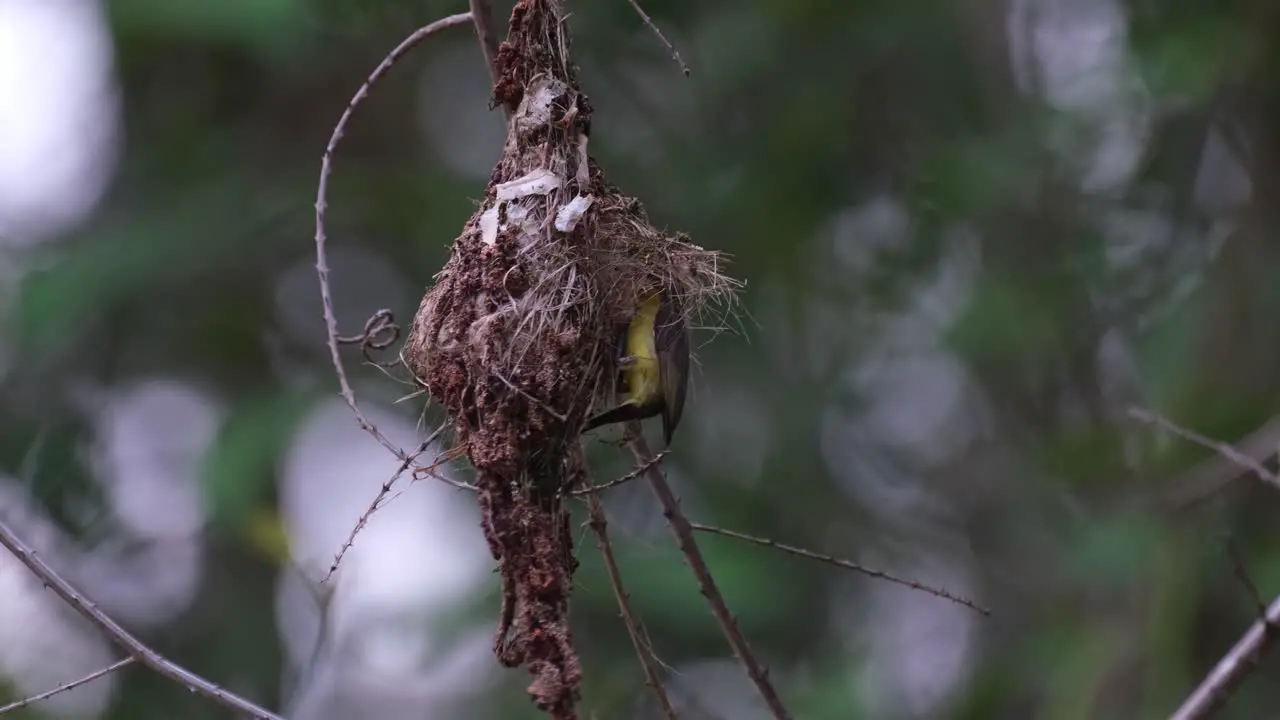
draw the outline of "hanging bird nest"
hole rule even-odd
[[[648,220],[640,203],[609,185],[588,152],[591,106],[579,87],[568,54],[568,35],[558,0],[521,0],[513,10],[508,38],[499,49],[495,101],[513,110],[502,157],[493,170],[483,201],[452,246],[452,254],[421,302],[401,358],[433,400],[447,409],[457,442],[476,470],[485,534],[501,572],[504,603],[494,650],[505,665],[524,665],[536,676],[530,691],[538,705],[556,717],[572,717],[581,674],[568,632],[567,606],[575,563],[567,513],[558,499],[586,477],[578,435],[592,410],[612,401],[616,372],[616,331],[655,290],[677,298],[689,324],[713,306],[733,300],[738,284],[721,273],[722,255],[660,232]]]

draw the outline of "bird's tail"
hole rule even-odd
[[[620,404],[609,410],[600,413],[588,419],[583,428],[584,432],[606,425],[611,424],[643,419],[649,414],[646,409],[635,403],[628,401]]]

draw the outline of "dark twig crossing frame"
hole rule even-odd
[[[628,444],[637,463],[646,468],[645,474],[655,495],[663,509],[663,513],[711,611],[731,648],[776,720],[787,720],[791,717],[768,676],[768,671],[755,656],[728,607],[698,547],[691,524],[681,509],[679,500],[672,491],[645,440],[638,422],[633,421],[627,425]]]
[[[642,622],[631,609],[629,597],[622,582],[621,577],[607,532],[607,517],[598,493],[590,493],[586,497],[589,515],[589,524],[597,539],[597,545],[602,557],[619,608],[619,612],[645,676],[647,685],[652,689],[666,720],[675,720],[676,714],[660,677],[650,640]]]

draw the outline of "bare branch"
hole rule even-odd
[[[0,714],[4,714],[44,700],[93,681],[97,679],[136,662],[136,658],[130,656],[78,679],[58,686],[52,689],[30,697],[0,707]]]
[[[368,523],[371,516],[385,504],[395,484],[412,463],[436,441],[446,428],[442,425],[423,441],[417,450],[405,458],[398,469],[380,488],[374,499],[361,515],[345,541],[336,554],[331,565],[320,582],[325,584],[336,571],[348,550],[353,546],[356,536]],[[441,459],[431,465],[417,470],[459,488],[475,491],[475,487],[438,474],[434,470],[445,460]]]
[[[642,465],[647,464],[646,476],[663,509],[663,513],[675,536],[678,545],[693,573],[702,593],[707,600],[712,613],[718,622],[727,641],[776,720],[790,720],[790,716],[768,677],[768,673],[755,656],[728,608],[698,548],[691,525],[681,510],[678,498],[674,495],[645,440],[638,422],[632,421],[627,426],[630,448],[637,462]]]
[[[183,686],[192,693],[200,694],[237,713],[261,720],[284,720],[281,717],[233,693],[174,663],[143,643],[110,618],[40,558],[17,535],[6,523],[0,521],[0,545],[8,549],[50,589],[80,614],[105,633],[132,657],[157,673]]]
[[[1251,578],[1244,561],[1243,554],[1234,539],[1228,535],[1226,545],[1228,554],[1232,561],[1233,571],[1236,577],[1248,594],[1260,619],[1266,619],[1266,605],[1256,584]]]
[[[339,381],[342,396],[352,411],[361,428],[368,433],[403,462],[413,463],[405,451],[394,444],[365,416],[359,405],[344,368],[339,349],[340,339],[331,293],[326,248],[325,214],[327,207],[328,180],[332,172],[332,159],[348,123],[359,105],[369,94],[373,85],[385,75],[396,62],[414,47],[438,31],[471,21],[470,12],[449,16],[418,29],[391,51],[379,64],[352,97],[334,128],[323,155],[317,190],[315,243],[316,249],[316,266],[327,333],[327,340],[332,362]]]
[[[700,523],[690,523],[691,529],[741,540],[799,556],[830,564],[918,590],[969,608],[984,615],[990,615],[991,610],[972,601],[939,588],[935,588],[915,581],[898,577],[889,573],[868,568],[852,561],[777,542],[773,540]]]
[[[639,4],[638,0],[627,0],[643,21],[657,36],[672,55],[673,60],[680,66],[682,72],[686,77],[690,77],[690,70],[683,60],[678,51],[657,26]]]
[[[647,472],[649,468],[658,463],[668,454],[668,449],[658,453],[650,460],[637,466],[634,470],[619,478],[599,485],[594,485],[571,492],[573,496],[584,496],[597,494],[607,489],[621,485],[634,479]]]
[[[1207,717],[1225,702],[1240,682],[1254,670],[1279,635],[1275,628],[1280,621],[1280,598],[1276,598],[1266,609],[1264,616],[1255,622],[1229,652],[1223,657],[1195,690],[1173,714],[1169,720],[1191,720]]]
[[[587,494],[587,502],[589,513],[589,524],[597,538],[597,545],[601,553],[618,605],[620,614],[646,678],[646,684],[654,691],[665,718],[674,720],[677,716],[660,678],[650,642],[641,622],[631,610],[628,595],[625,591],[607,532],[607,520],[603,505],[597,493]]]
[[[489,0],[469,0],[470,14],[491,80],[491,93],[498,83],[499,78],[496,63],[498,44],[492,26],[492,14]],[[504,112],[509,122],[514,109],[503,104]]]
[[[1130,409],[1130,415],[1140,421],[1154,425],[1188,441],[1213,451],[1243,469],[1251,472],[1264,482],[1280,488],[1280,479],[1258,460],[1237,450],[1230,444],[1216,440],[1182,427],[1161,415],[1140,409]]]
[[[1269,471],[1262,463],[1275,454],[1280,446],[1280,416],[1274,417],[1232,446],[1181,428],[1166,418],[1146,410],[1135,408],[1128,413],[1137,420],[1160,427],[1191,442],[1214,451],[1215,455],[1172,478],[1166,484],[1171,488],[1164,496],[1168,505],[1176,508],[1191,506],[1206,499],[1243,475],[1255,475],[1268,484],[1277,484],[1276,474]]]

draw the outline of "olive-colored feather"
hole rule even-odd
[[[661,409],[664,440],[668,447],[681,418],[686,396],[690,359],[690,348],[688,334],[681,312],[674,302],[669,299],[660,305],[657,317],[655,336],[663,396],[663,404]]]
[[[631,365],[621,369],[619,374],[628,396],[622,403],[589,419],[584,426],[584,432],[606,424],[638,420],[661,415],[665,442],[669,445],[682,415],[686,394],[690,354],[688,334],[679,305],[671,298],[655,296],[643,303],[621,337],[619,356],[631,357]]]

